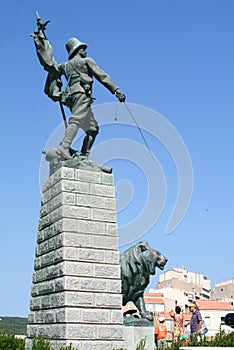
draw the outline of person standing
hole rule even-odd
[[[167,332],[167,328],[165,324],[165,318],[162,316],[158,318],[159,323],[155,328],[155,339],[157,344],[157,348],[160,349],[166,349],[167,345],[166,340]]]
[[[189,306],[189,311],[193,313],[192,314],[190,322],[190,340],[193,341],[194,341],[194,336],[195,334],[200,335],[202,326],[202,317],[200,312],[198,309],[196,304],[194,303],[190,303]]]
[[[175,307],[175,313],[172,309],[169,313],[169,314],[174,320],[174,330],[173,337],[175,342],[177,342],[179,339],[184,333],[184,318],[182,314],[181,313],[181,308],[178,306]]]

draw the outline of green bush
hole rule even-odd
[[[69,346],[63,347],[59,350],[74,350],[74,349],[71,344]]]
[[[25,343],[24,339],[19,339],[14,336],[16,335],[0,334],[0,350],[24,350],[25,347]]]
[[[45,339],[44,339],[43,335],[39,335],[39,336],[33,339],[32,350],[51,350],[50,343],[50,341]],[[60,348],[60,350],[74,350],[74,347],[73,349],[72,344],[71,344],[68,346]]]
[[[216,335],[212,341],[213,344],[217,344],[215,345],[212,346],[229,347],[234,347],[234,332],[233,332],[230,334],[226,334],[224,330],[220,330],[220,332],[216,334]]]
[[[203,337],[201,341],[195,338],[194,342],[188,345],[200,347],[202,346],[211,347],[234,347],[234,332],[230,334],[226,334],[224,330],[220,330],[213,339],[208,341],[206,337]],[[0,334],[0,350],[25,350],[25,343],[24,339],[19,339],[15,337],[15,335],[4,334]],[[42,335],[40,335],[33,339],[32,346],[32,350],[51,350],[50,341],[45,339]],[[142,338],[135,350],[146,350],[146,338]],[[167,350],[176,350],[179,348],[179,344],[173,344],[167,347]],[[59,350],[74,350],[71,343],[69,346],[63,347]],[[128,350],[121,347],[121,349],[112,349],[115,350]]]
[[[16,338],[15,335],[4,334],[0,334],[0,350],[25,350],[25,340]],[[45,340],[43,336],[39,334],[39,336],[33,339],[32,346],[32,350],[51,350],[50,344],[50,340]],[[59,350],[74,350],[74,349],[71,344],[69,346],[63,347]]]
[[[216,347],[234,347],[234,332],[227,334],[224,330],[220,330],[212,339],[213,340],[207,340],[207,338],[205,336],[199,343],[198,339],[195,339],[194,343],[191,345],[201,347],[199,346]]]
[[[50,345],[50,344],[49,340],[45,340],[43,336],[41,335],[39,335],[39,336],[33,339],[32,346],[32,350],[51,350]]]
[[[228,334],[223,330],[219,329],[221,330],[210,340],[207,339],[206,336],[202,336],[200,339],[200,337],[195,335],[193,342],[189,342],[187,346],[200,347],[234,347],[234,332],[230,334]],[[175,350],[179,348],[179,344],[172,344],[170,348],[167,349]]]
[[[136,348],[136,350],[147,350],[146,347],[146,337],[142,339],[141,339],[139,343]]]

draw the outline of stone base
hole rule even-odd
[[[56,340],[51,340],[50,343],[51,349],[60,349],[63,347],[69,346],[71,344],[74,349],[77,350],[106,350],[123,349],[123,342],[121,341],[96,341],[98,340],[92,341],[88,340],[80,341],[57,340]],[[26,338],[26,343],[25,350],[31,350],[32,348],[32,339]]]
[[[123,333],[122,301],[118,243],[118,233],[116,219],[115,192],[113,175],[102,172],[98,172],[62,167],[55,172],[44,184],[37,240],[31,296],[27,330],[26,350],[31,350],[33,338],[41,334],[50,341],[52,349],[59,349],[64,346],[72,345],[75,349],[84,350],[109,350],[122,347]]]
[[[136,350],[137,345],[139,344],[142,339],[146,338],[146,343],[145,348],[148,350],[154,350],[155,345],[154,340],[154,327],[143,327],[129,326],[125,326],[124,329],[124,349],[131,350]]]

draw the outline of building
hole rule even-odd
[[[231,302],[233,306],[234,304],[234,279],[232,279],[219,283],[215,284],[212,293],[212,298],[218,300],[225,300]]]
[[[159,293],[155,293],[154,291],[152,292],[145,292],[144,295],[144,299],[147,311],[152,313],[155,314],[159,314],[165,311],[165,301],[164,303],[163,295]],[[128,304],[122,307],[122,309],[124,313],[128,311],[137,310],[136,306],[131,302],[128,303]]]
[[[144,293],[144,299],[147,311],[155,313],[161,313],[165,311],[165,302],[163,296],[163,294],[149,291]]]
[[[175,306],[178,305],[185,311],[189,310],[188,309],[188,304],[194,300],[206,299],[210,299],[211,289],[211,282],[201,273],[197,273],[191,272],[183,267],[181,268],[176,268],[167,271],[159,276],[159,282],[157,283],[156,290],[158,293],[162,293],[165,301],[165,311],[169,311],[172,307],[173,310]]]
[[[220,328],[220,327],[226,331],[230,332],[234,331],[231,327],[223,326],[223,322],[222,322],[224,318],[227,313],[234,312],[234,306],[230,304],[230,303],[226,301],[208,300],[199,300],[198,304],[202,317],[205,322],[208,329],[208,333],[206,335],[210,337],[214,336],[215,334],[219,332]]]

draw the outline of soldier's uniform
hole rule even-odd
[[[60,144],[59,150],[65,158],[71,158],[69,151],[73,140],[76,135],[79,128],[82,128],[86,133],[81,151],[84,155],[88,156],[98,131],[98,122],[95,120],[91,105],[93,101],[92,92],[93,76],[122,102],[125,101],[125,96],[120,91],[118,87],[115,83],[96,63],[91,57],[81,57],[78,50],[82,48],[86,49],[87,45],[81,42],[76,38],[69,39],[66,45],[69,61],[64,63],[58,64],[54,59],[52,53],[52,49],[47,39],[41,38],[35,35],[34,40],[40,62],[49,73],[47,79],[45,89],[45,93],[55,101],[62,97],[62,102],[68,106],[71,112],[64,138]],[[64,75],[67,81],[67,87],[64,94],[63,92],[61,96],[61,75]],[[66,101],[63,101],[63,96],[67,96]]]

